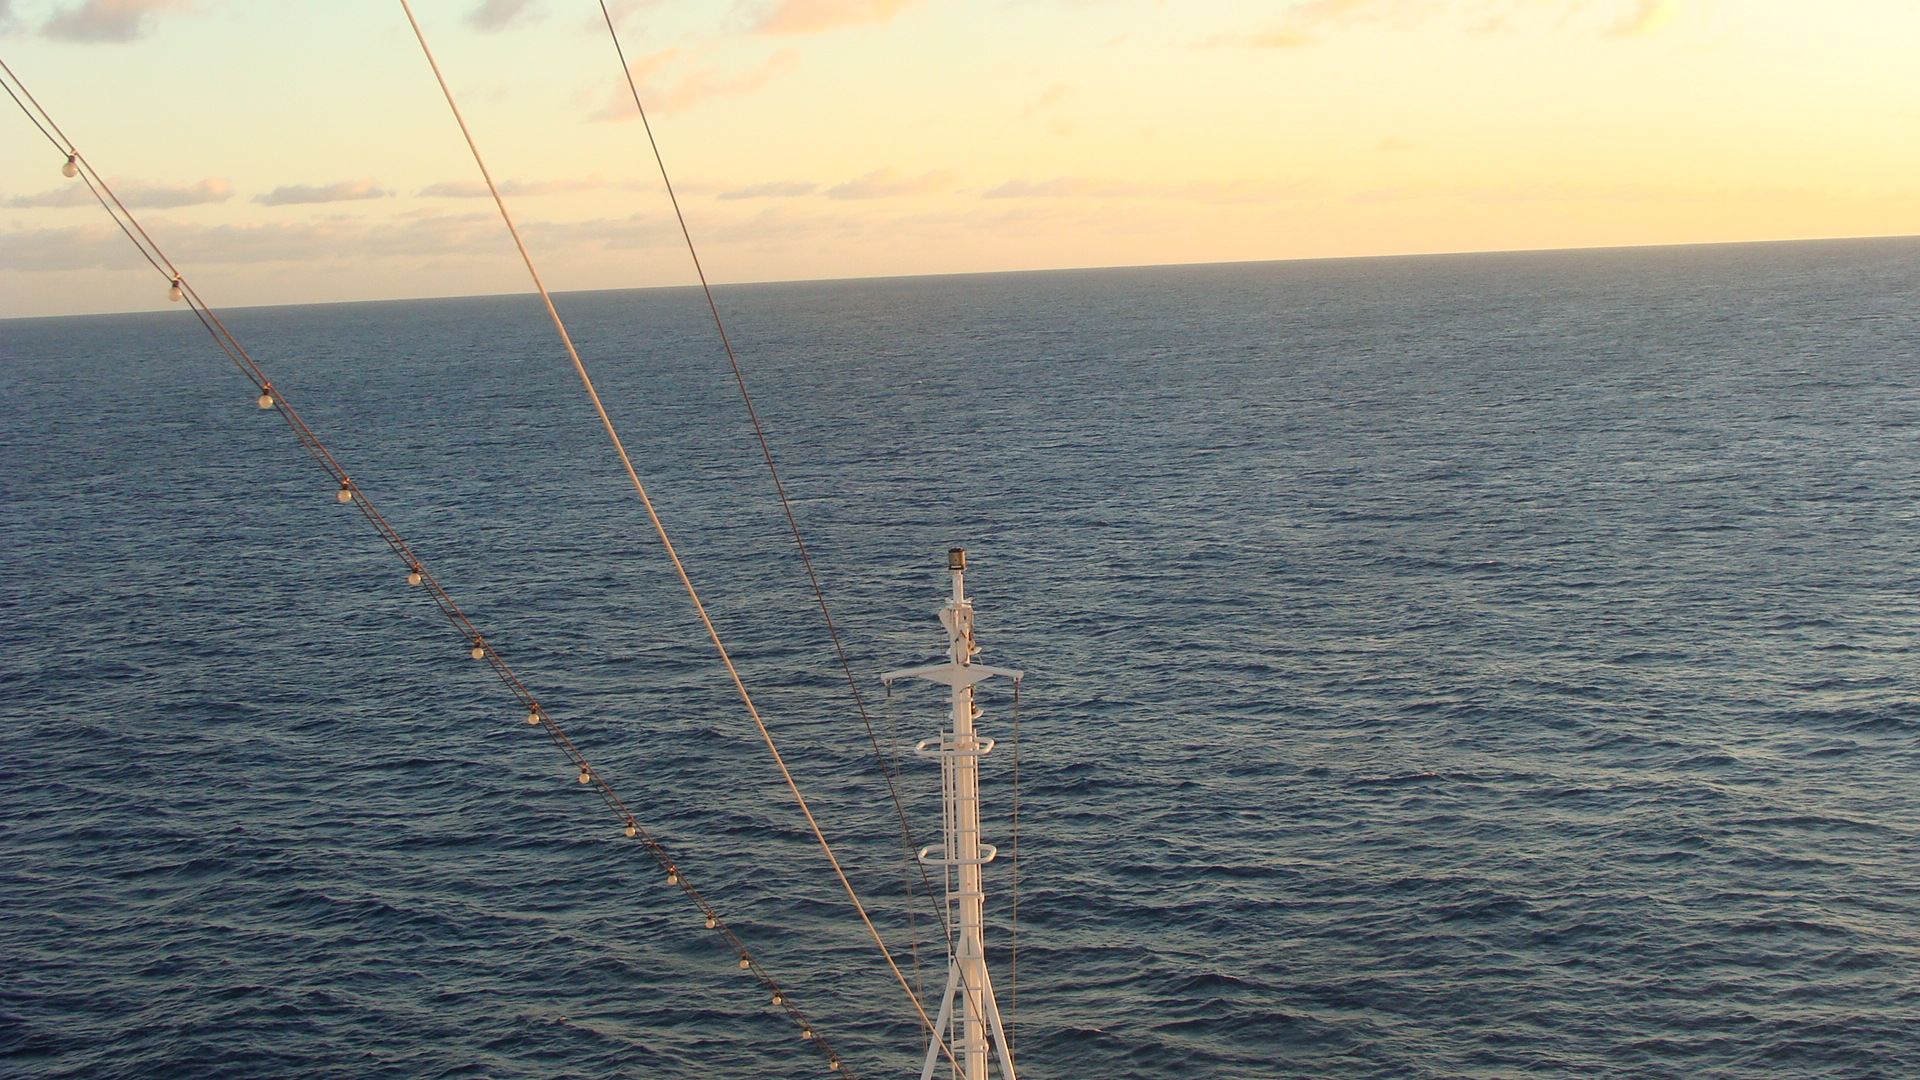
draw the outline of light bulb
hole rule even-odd
[[[177,276],[172,279],[172,282],[167,294],[169,300],[175,302],[181,301],[184,297],[181,278]]]
[[[470,654],[471,658],[477,660],[484,659],[487,651],[483,645],[476,645],[471,649]]]
[[[538,712],[530,711],[527,717],[527,723],[530,725],[538,725],[540,722],[540,716]]]
[[[264,390],[257,400],[257,404],[260,409],[265,410],[273,408],[275,403],[274,397],[270,390]]]
[[[841,1067],[841,1062],[837,1059],[828,1062],[830,1071],[840,1071]]]
[[[745,970],[750,969],[751,965],[750,959],[742,958],[739,962],[740,969]]]
[[[630,838],[636,837],[638,832],[637,827],[629,824],[624,831],[625,835]]]
[[[710,916],[705,919],[705,925],[707,929],[715,929],[717,925],[717,921],[714,917]]]
[[[351,503],[354,497],[353,492],[349,483],[343,481],[339,490],[336,496],[338,502],[344,504]]]
[[[407,581],[408,585],[420,585],[423,579],[421,570],[417,566],[408,572]]]
[[[674,872],[670,872],[667,881],[669,885],[677,886],[680,882],[679,876]]]
[[[801,1036],[804,1040],[811,1040],[815,1037],[813,1032],[809,1029],[802,1029]]]
[[[579,774],[578,781],[582,785],[590,783],[592,778],[589,771],[584,770]]]
[[[772,1006],[780,1006],[784,1005],[784,999],[782,995],[776,994],[771,999]]]
[[[77,154],[70,154],[62,167],[61,171],[64,177],[73,178],[78,175],[79,169],[77,162]]]

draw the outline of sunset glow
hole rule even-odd
[[[1762,0],[1317,0],[1301,2],[1106,0],[786,0],[709,4],[625,0],[612,8],[711,276],[736,281],[1455,251],[1708,242],[1920,233],[1920,84],[1911,73],[1920,9],[1889,0],[1830,7]],[[395,1],[273,6],[227,0],[0,0],[0,53],[209,299],[223,306],[523,290],[522,269]],[[594,0],[420,0],[415,6],[549,282],[560,290],[686,284],[692,273]],[[0,132],[0,317],[164,307],[164,286],[60,165],[63,159],[8,101]]]

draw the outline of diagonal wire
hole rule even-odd
[[[823,853],[854,908],[927,1031],[938,1039],[934,1026],[864,906],[800,790],[708,614],[653,505],[532,260],[450,90],[408,0],[399,1],[443,93],[577,373],[645,509],[649,519],[733,685]]]
[[[951,948],[952,935],[945,911],[934,902],[934,893],[924,865],[912,857],[916,846],[897,780],[897,771],[881,748],[880,741],[834,621],[763,428],[709,282],[628,63],[614,21],[604,0],[597,0],[668,197],[675,214],[718,335],[761,450],[762,455],[829,634],[898,817],[908,864],[919,866],[923,892],[934,909]],[[913,907],[909,896],[908,914],[911,921]],[[913,935],[917,966],[917,933]]]

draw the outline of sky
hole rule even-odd
[[[1920,234],[1920,0],[609,0],[709,276],[720,282],[1471,251]],[[524,291],[529,283],[397,0],[0,0],[0,54],[214,307]],[[690,284],[694,277],[596,0],[415,0],[414,8],[549,286],[584,289]],[[165,308],[165,285],[61,167],[65,158],[0,97],[0,318]]]

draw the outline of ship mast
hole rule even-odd
[[[944,844],[923,848],[917,856],[923,864],[944,867],[947,909],[953,930],[948,977],[920,1079],[932,1080],[944,1044],[950,1048],[957,1080],[988,1080],[989,1055],[996,1059],[1001,1080],[1017,1080],[985,960],[983,867],[997,858],[997,847],[981,842],[979,760],[994,748],[995,740],[978,737],[974,725],[981,714],[975,703],[975,684],[998,675],[1019,683],[1024,672],[974,664],[974,608],[964,589],[965,550],[950,549],[947,562],[952,578],[951,600],[937,613],[950,638],[947,663],[890,672],[881,677],[889,686],[894,680],[914,676],[950,687],[950,727],[916,746],[916,754],[939,759],[942,775]]]

